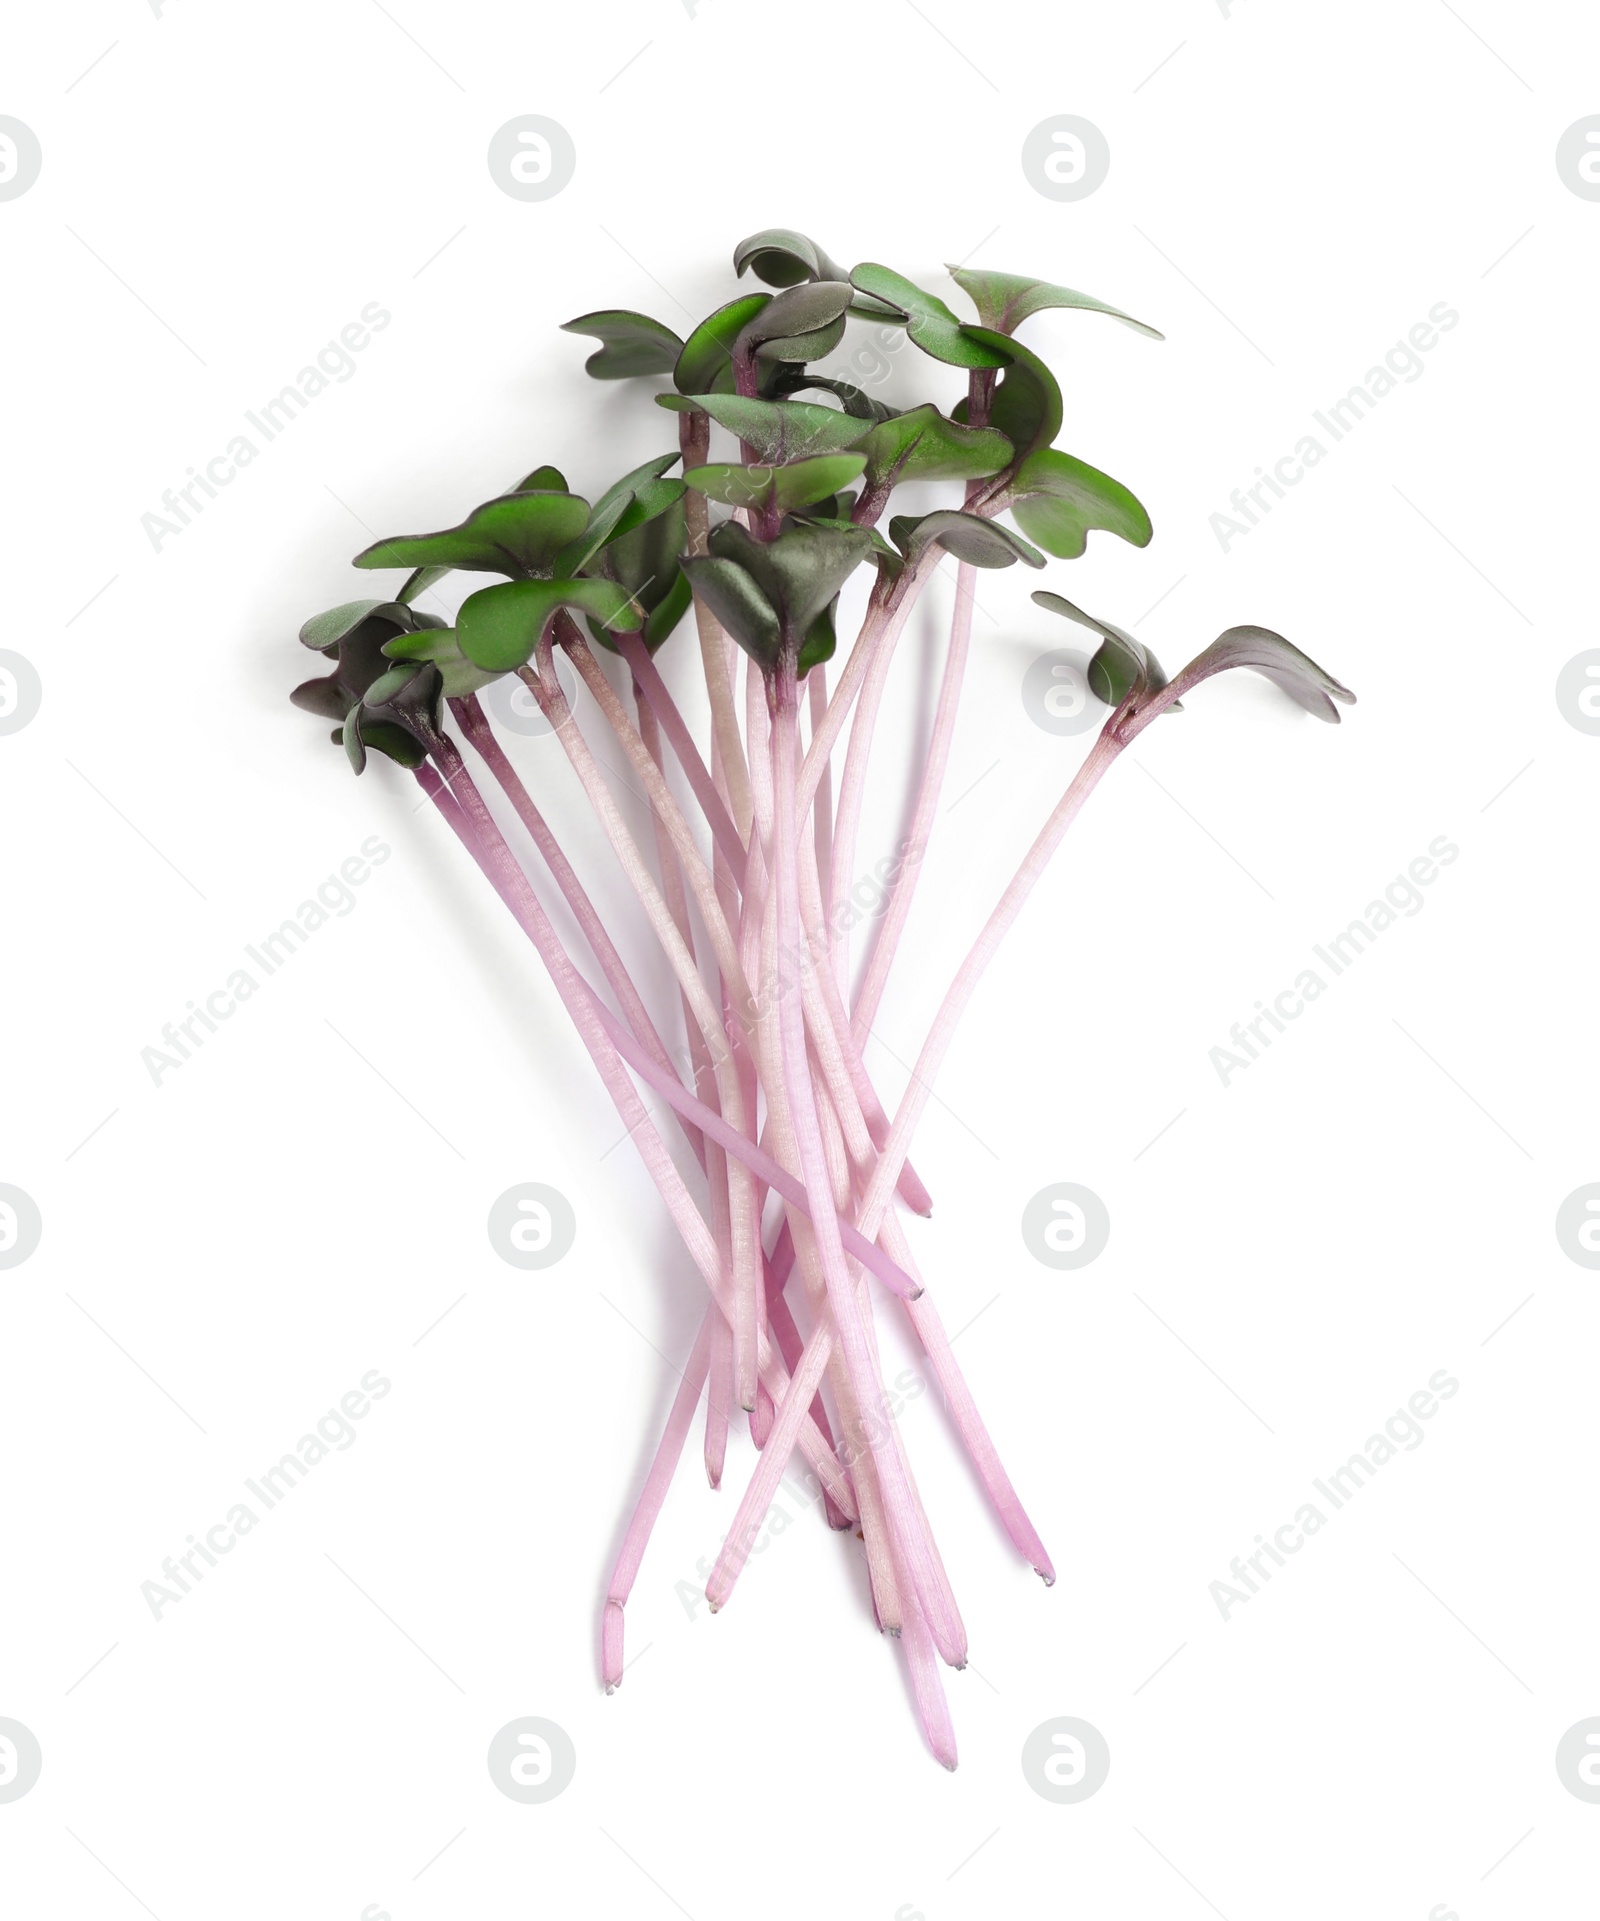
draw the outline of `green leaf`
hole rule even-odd
[[[812,374],[802,366],[779,363],[775,378],[768,384],[776,397],[785,397],[794,393],[813,390],[830,392],[840,400],[845,414],[869,422],[877,422],[893,418],[898,410],[869,396],[864,390],[844,380]]]
[[[1156,340],[1165,338],[1158,330],[1088,295],[1028,277],[951,266],[946,269],[978,307],[979,325],[1010,336],[1022,321],[1039,311],[1055,308],[1078,309],[1105,314]]]
[[[360,739],[364,746],[380,752],[404,767],[411,768],[421,764],[428,758],[427,749],[405,727],[361,713],[358,724]]]
[[[836,454],[798,461],[784,466],[745,466],[737,464],[713,464],[693,469],[684,476],[688,485],[730,507],[774,509],[782,514],[830,496],[860,477],[866,465],[864,455]]]
[[[626,310],[601,310],[562,324],[562,330],[600,339],[604,344],[585,363],[586,371],[595,379],[617,379],[640,375],[670,374],[685,345],[675,332],[647,316]]]
[[[498,673],[515,670],[530,658],[550,618],[562,607],[576,607],[611,628],[632,629],[640,625],[641,615],[625,590],[611,580],[591,579],[518,580],[483,589],[469,596],[458,612],[456,630],[462,654],[478,668]]]
[[[1059,386],[1046,364],[1028,348],[1004,335],[984,328],[966,327],[963,331],[1004,355],[1009,363],[999,381],[988,423],[1012,441],[1019,465],[1030,453],[1051,446],[1062,425],[1063,404]],[[953,418],[965,422],[968,403],[964,399],[952,411]]]
[[[395,660],[428,662],[437,668],[441,676],[443,696],[447,699],[463,698],[477,692],[500,677],[499,672],[482,670],[466,659],[460,648],[459,639],[454,629],[446,628],[398,636],[385,646],[384,653]]]
[[[1009,508],[1020,527],[1050,553],[1061,558],[1077,558],[1084,553],[1089,530],[1098,529],[1114,533],[1136,547],[1147,546],[1153,534],[1148,514],[1136,497],[1119,482],[1070,455],[1055,449],[1038,449],[1021,465],[1012,483],[1014,495]]]
[[[645,622],[643,632],[646,644],[653,648],[666,638],[687,604],[688,590],[680,574],[680,560],[685,544],[684,483],[675,481],[653,484],[675,489],[677,497],[661,510],[611,540],[601,552],[593,570],[623,588]],[[602,625],[591,620],[591,630],[603,645],[612,645]],[[676,597],[677,608],[656,618],[657,612]]]
[[[867,458],[865,485],[869,491],[882,484],[916,480],[983,478],[1004,470],[1012,460],[1013,448],[1004,435],[990,428],[976,429],[951,422],[931,402],[881,423],[855,445]]]
[[[581,536],[589,521],[589,505],[579,497],[556,491],[509,494],[478,506],[460,526],[437,533],[380,540],[355,558],[357,567],[442,567],[525,576],[547,574],[560,549]]]
[[[1264,675],[1306,711],[1326,722],[1339,724],[1341,717],[1334,702],[1354,703],[1356,696],[1281,635],[1257,626],[1241,626],[1229,629],[1176,675],[1173,684],[1184,692],[1215,674],[1237,668],[1249,668]]]
[[[820,613],[838,594],[849,575],[872,552],[872,539],[868,529],[825,525],[794,520],[770,543],[757,542],[738,522],[725,521],[711,532],[709,543],[713,557],[734,563],[750,576],[769,605],[776,610],[782,633],[800,646]]]
[[[856,267],[851,277],[855,286],[897,309],[906,316],[909,338],[925,352],[944,363],[971,369],[997,368],[1006,364],[1006,356],[974,337],[945,303],[887,267],[869,262]]]
[[[734,561],[713,555],[684,560],[683,570],[691,582],[692,590],[735,641],[769,674],[776,668],[780,638],[779,614],[753,577]]]
[[[740,334],[770,303],[773,296],[763,293],[752,293],[737,298],[712,314],[692,332],[673,369],[673,382],[680,393],[691,395],[732,392],[734,388],[733,349]]]
[[[334,676],[323,676],[306,681],[291,691],[289,698],[296,707],[324,719],[341,721],[355,702],[353,696],[339,685]]]
[[[680,565],[674,573],[671,586],[666,594],[651,610],[642,629],[643,642],[653,655],[680,623],[692,600],[692,591],[689,578]]]
[[[690,396],[659,394],[656,402],[672,411],[700,411],[740,438],[763,464],[778,465],[816,455],[831,453],[861,442],[866,429],[864,422],[836,409],[803,402],[713,395]]]
[[[332,649],[375,614],[398,627],[408,625],[410,618],[408,609],[393,601],[367,599],[344,603],[308,619],[301,627],[298,638],[306,647],[325,652]]]
[[[565,493],[570,491],[567,481],[559,469],[551,465],[543,465],[517,482],[508,492],[552,491]]]
[[[817,615],[808,630],[797,659],[797,677],[803,680],[813,667],[824,663],[832,658],[836,648],[836,636],[835,625],[837,602],[836,598]]]
[[[1158,692],[1168,685],[1167,676],[1152,651],[1125,630],[1092,616],[1058,594],[1041,590],[1031,594],[1035,603],[1099,634],[1103,643],[1092,658],[1087,677],[1091,692],[1107,706],[1117,707],[1132,695],[1141,697]],[[1175,700],[1171,711],[1179,710]]]
[[[735,249],[733,259],[736,274],[742,278],[748,267],[768,286],[786,288],[807,281],[840,281],[848,277],[819,246],[802,233],[782,228],[770,228],[746,238]]]
[[[403,695],[425,670],[425,663],[417,661],[401,661],[378,676],[368,688],[362,700],[367,707],[378,707],[389,705]]]
[[[847,508],[833,513],[819,513],[808,507],[800,514],[785,522],[785,527],[795,523],[847,531],[854,527]],[[903,562],[903,555],[874,528],[864,529],[872,536],[868,556],[889,560],[897,573]]]
[[[844,281],[815,281],[791,287],[778,294],[744,327],[736,342],[739,351],[781,361],[808,361],[820,359],[833,350],[843,337],[846,313],[852,298],[851,285]]]
[[[610,492],[603,503],[596,508],[583,535],[556,554],[550,571],[559,578],[583,572],[603,548],[667,511],[686,491],[683,480],[652,479],[641,482],[637,489]]]
[[[418,567],[405,581],[396,596],[397,601],[409,605],[454,569],[448,566]]]
[[[355,703],[348,710],[341,730],[344,749],[354,772],[358,776],[364,772],[366,761],[366,752],[360,731],[361,711],[359,703]]]
[[[919,518],[897,517],[890,524],[890,536],[909,561],[915,559],[930,542],[935,542],[967,564],[985,568],[999,568],[1013,565],[1019,560],[1038,569],[1045,565],[1045,557],[1027,542],[994,521],[954,510],[940,510]]]
[[[617,497],[636,493],[648,483],[661,478],[682,456],[675,451],[651,459],[625,475],[602,493],[592,509],[591,521],[605,511]]]

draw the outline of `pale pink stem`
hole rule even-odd
[[[905,1612],[902,1645],[905,1649],[914,1698],[919,1718],[932,1754],[947,1770],[955,1771],[958,1760],[955,1734],[933,1640],[917,1598],[914,1594]]]
[[[831,1337],[826,1325],[819,1325],[807,1342],[784,1397],[777,1404],[777,1416],[767,1445],[760,1453],[757,1464],[707,1582],[706,1595],[712,1610],[718,1612],[728,1599],[774,1497],[813,1397],[817,1394],[831,1351]]]
[[[828,1037],[829,1044],[838,1050],[862,1113],[873,1147],[880,1149],[888,1134],[890,1121],[863,1059],[862,1046],[853,1029],[828,960],[820,878],[807,849],[800,856],[801,910],[806,939],[813,964],[807,971],[807,1020],[813,1034]],[[908,1157],[896,1185],[901,1198],[916,1213],[925,1218],[932,1214],[932,1199]]]
[[[838,1221],[832,1207],[818,1112],[806,1050],[803,1011],[798,993],[779,995],[778,1014],[785,1084],[802,1175],[812,1202],[811,1217],[834,1323],[863,1417],[874,1414],[883,1396],[872,1369],[854,1284],[847,1270]],[[780,658],[773,699],[774,870],[779,948],[799,953],[800,926],[795,815],[797,691],[792,654],[786,649]],[[907,1572],[928,1613],[930,1630],[943,1658],[957,1667],[965,1661],[965,1637],[959,1621],[943,1615],[931,1551],[896,1452],[868,1421],[866,1438],[881,1482],[893,1537]]]
[[[739,730],[733,676],[734,645],[699,595],[693,596],[693,609],[712,720],[713,739],[720,751],[730,810],[741,839],[748,834],[750,811],[748,776],[744,747]],[[710,426],[708,416],[684,413],[678,420],[684,469],[704,463],[708,452]],[[687,552],[701,557],[708,552],[708,504],[705,496],[692,489],[684,497]]]
[[[599,915],[555,837],[499,743],[476,695],[450,701],[450,706],[467,739],[489,769],[533,841],[562,894],[635,1036],[663,1069],[676,1075],[677,1069]],[[690,1129],[691,1145],[704,1166],[706,1153],[697,1129]]]
[[[684,720],[639,634],[623,632],[612,635],[653,713],[667,737],[706,818],[714,840],[737,880],[742,877],[746,849]]]
[[[756,1404],[749,1417],[749,1426],[752,1442],[758,1451],[766,1446],[775,1418],[775,1407],[764,1385],[758,1381],[756,1399]]]
[[[920,592],[942,556],[942,550],[931,542],[915,562],[906,568],[886,598],[879,601],[875,593],[820,724],[815,728],[802,764],[796,802],[798,823],[805,824],[838,738],[873,659],[887,637],[891,649]],[[837,853],[831,862],[837,880]],[[751,753],[753,763],[756,749],[752,736]]]
[[[709,1364],[707,1406],[703,1454],[708,1483],[714,1489],[720,1488],[726,1453],[734,1376],[732,1332],[724,1322],[713,1330]]]
[[[754,1136],[737,1073],[717,1009],[653,879],[567,703],[556,676],[548,631],[538,642],[539,670],[529,682],[584,789],[694,1012],[716,1067],[719,1102],[730,1127]],[[708,873],[705,877],[710,912],[696,885],[695,866],[706,873],[686,825],[636,732],[572,622],[565,621],[565,649],[601,705],[603,713],[650,793],[652,805],[675,835],[691,886],[696,889],[725,979],[736,984],[736,1000],[745,1007],[750,1000],[724,925],[719,938],[720,911]],[[760,1245],[752,1182],[743,1161],[734,1161],[728,1170],[735,1288],[735,1362],[738,1399],[741,1407],[753,1407],[756,1372],[756,1295],[760,1286]],[[688,838],[686,847],[677,839],[679,827]]]
[[[825,891],[831,869],[833,831],[832,826],[832,790],[831,767],[824,765],[813,804],[813,824],[817,866]],[[826,663],[820,663],[806,676],[811,732],[813,738],[825,719],[828,704]]]
[[[614,1692],[623,1678],[624,1610],[651,1534],[663,1505],[707,1376],[709,1344],[717,1328],[726,1326],[714,1305],[707,1309],[624,1539],[612,1575],[602,1613],[601,1646],[602,1677],[607,1693]]]
[[[704,1441],[704,1462],[710,1486],[719,1488],[726,1456],[730,1403],[734,1393],[732,1336],[720,1324],[713,1335]],[[661,886],[675,925],[686,946],[693,950],[693,936],[678,854],[663,819],[652,809],[652,821]],[[731,1204],[726,1155],[715,1143],[706,1145],[706,1166],[710,1188],[712,1232],[732,1272]],[[710,1093],[715,1083],[713,1064],[687,997],[681,997],[696,1086]],[[640,738],[657,768],[665,768],[656,717],[635,680],[634,695]]]
[[[926,1313],[912,1312],[911,1317],[945,1397],[947,1408],[982,1484],[1009,1536],[1049,1585],[1054,1581],[1054,1568],[1005,1471],[954,1358],[931,1301],[926,1303]],[[884,1137],[874,1132],[856,1101],[853,1081],[842,1073],[837,1053],[822,1043],[817,1050],[827,1087],[851,1156],[864,1187],[873,1170],[875,1149]],[[879,1247],[921,1283],[908,1241],[893,1208],[887,1208],[878,1229]],[[809,914],[817,904],[816,880],[802,855],[801,874],[804,910]],[[826,969],[814,968],[806,974],[808,996],[819,982],[824,992],[832,983]],[[848,1219],[849,1209],[840,1208],[841,1219]],[[907,1302],[908,1312],[923,1304]]]
[[[804,1186],[770,1155],[725,1121],[719,1113],[688,1093],[672,1067],[662,1068],[611,1012],[581,975],[574,976],[588,997],[596,1022],[628,1065],[685,1120],[780,1193],[784,1200],[804,1211],[809,1205]],[[515,914],[521,916],[517,902],[507,894],[501,878],[488,864],[471,829],[451,795],[432,768],[425,765],[415,770],[419,781]],[[847,1221],[840,1223],[840,1232],[852,1257],[863,1262],[892,1293],[904,1298],[917,1291],[906,1275]]]
[[[931,1095],[933,1080],[949,1047],[957,1023],[1003,937],[1016,918],[1070,824],[1125,743],[1104,731],[1068,786],[954,978],[920,1052],[903,1099],[857,1215],[861,1232],[875,1234],[887,1209],[907,1147]]]
[[[850,935],[841,924],[856,877],[854,866],[870,751],[895,649],[905,623],[891,622],[873,653],[857,702],[840,780],[833,836],[833,861],[827,924],[832,948],[824,963],[832,967],[841,993],[847,997],[850,990]]]
[[[854,1003],[853,1030],[862,1045],[872,1026],[910,910],[932,832],[949,758],[970,642],[975,594],[976,568],[960,562],[948,652],[928,748],[907,840],[907,857],[902,859],[891,882],[889,906],[874,939],[867,967]]]
[[[784,1283],[793,1265],[794,1247],[789,1225],[785,1222],[774,1255],[768,1262],[766,1280],[767,1309],[772,1336],[786,1365],[792,1374],[801,1356],[803,1343],[784,1292]],[[830,1445],[834,1445],[832,1430],[820,1393],[812,1400],[811,1417]],[[851,1525],[824,1489],[823,1497],[828,1526],[841,1531]],[[770,1444],[770,1434],[762,1445]]]
[[[615,1018],[586,989],[449,737],[438,735],[428,744],[458,806],[450,822],[461,835],[470,834],[498,892],[506,899],[539,954],[566,1009],[698,1270],[730,1326],[734,1311],[734,1286],[710,1233],[623,1066],[616,1041],[634,1049],[636,1072],[661,1072]],[[853,1491],[832,1450],[809,1421],[801,1430],[800,1448],[844,1511],[854,1514]],[[781,1397],[790,1376],[775,1353],[762,1351],[761,1373],[776,1401]],[[678,1084],[663,1073],[663,1086]]]

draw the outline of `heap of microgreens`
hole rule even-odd
[[[710,1300],[611,1580],[600,1631],[603,1681],[614,1689],[623,1671],[623,1609],[704,1389],[706,1472],[719,1484],[732,1406],[746,1413],[758,1463],[706,1586],[713,1609],[727,1602],[783,1472],[797,1448],[822,1486],[828,1520],[862,1539],[879,1627],[900,1638],[927,1743],[952,1768],[957,1750],[937,1663],[964,1666],[967,1638],[880,1376],[871,1275],[908,1319],[988,1498],[1015,1547],[1049,1584],[1055,1572],[979,1417],[894,1206],[931,1210],[907,1153],[958,1021],[996,949],[1094,785],[1145,727],[1216,672],[1254,667],[1315,716],[1334,722],[1348,691],[1276,633],[1230,628],[1170,680],[1135,637],[1047,592],[1032,598],[1098,635],[1089,686],[1111,712],[950,985],[891,1121],[862,1056],[909,915],[950,754],[971,630],[976,569],[1077,558],[1095,528],[1144,546],[1150,519],[1126,487],[1054,445],[1064,415],[1057,380],[1014,332],[1041,309],[1084,309],[1160,335],[1094,298],[1023,276],[951,269],[978,311],[975,324],[887,267],[866,263],[847,274],[801,233],[770,229],[740,244],[733,263],[779,292],[745,291],[682,338],[644,314],[602,310],[566,324],[600,341],[589,374],[671,383],[654,401],[675,416],[678,448],[621,477],[591,505],[545,465],[444,532],[383,539],[356,557],[359,568],[412,570],[390,599],[351,602],[308,620],[299,637],[336,666],[293,692],[295,704],[332,720],[358,774],[374,749],[411,770],[531,940],[708,1288]],[[951,634],[907,844],[859,986],[845,935],[870,748],[891,661],[912,606],[947,553],[958,561]],[[493,731],[478,694],[502,675],[518,674],[556,734],[676,979],[682,1008],[651,1012],[550,826]],[[894,410],[846,382],[813,372],[857,316],[904,329],[925,355],[968,376],[959,404]],[[580,929],[602,988],[559,942],[524,861],[495,820],[446,718],[512,809]],[[654,661],[691,606],[712,723],[707,752],[692,736]],[[605,780],[601,759],[619,753],[651,803],[653,847],[641,848]],[[452,623],[418,609],[418,598],[453,569],[507,577],[465,597]],[[864,616],[830,694],[840,590],[862,568],[870,583]],[[900,482],[957,482],[958,506],[884,520]],[[646,1110],[634,1078],[672,1107],[694,1168],[686,1178]],[[559,649],[593,697],[585,735],[554,671]],[[694,1077],[685,1082],[662,1030],[682,1016]],[[622,658],[632,700],[621,697],[590,643]],[[835,801],[831,757],[853,712]],[[810,736],[799,741],[803,682]],[[713,461],[712,427],[730,438]]]

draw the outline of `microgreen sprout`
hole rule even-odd
[[[1056,377],[1016,330],[1042,310],[1103,316],[1158,340],[1155,329],[1092,297],[1028,276],[950,269],[975,317],[875,262],[847,272],[804,234],[773,228],[740,243],[733,264],[773,291],[741,291],[684,337],[643,313],[599,310],[566,323],[594,346],[590,377],[651,383],[659,423],[677,442],[587,500],[545,464],[439,532],[382,538],[355,557],[358,568],[400,574],[389,599],[352,600],[310,619],[299,637],[332,665],[291,697],[333,727],[357,774],[375,754],[408,769],[532,944],[708,1291],[702,1322],[614,1569],[600,1621],[600,1675],[609,1691],[623,1678],[625,1607],[703,1395],[707,1478],[721,1482],[734,1410],[745,1414],[758,1457],[705,1588],[713,1611],[729,1603],[784,1470],[798,1452],[816,1478],[830,1525],[860,1534],[878,1626],[899,1639],[927,1746],[949,1768],[957,1749],[939,1668],[965,1666],[967,1634],[883,1379],[876,1328],[885,1300],[907,1320],[986,1496],[1021,1557],[1051,1584],[1056,1573],[961,1375],[903,1222],[933,1205],[907,1155],[958,1023],[997,949],[1090,793],[1143,730],[1220,672],[1252,668],[1314,717],[1335,722],[1350,692],[1281,636],[1257,626],[1232,627],[1169,678],[1140,639],[1047,590],[1032,599],[1096,636],[1087,678],[1107,717],[950,983],[895,1110],[880,1097],[863,1053],[909,924],[961,708],[979,571],[1079,559],[1094,532],[1145,547],[1152,523],[1130,489],[1057,443],[1065,413]],[[956,572],[950,634],[912,809],[909,844],[858,980],[848,934],[857,842],[888,675],[912,610],[947,559]],[[519,677],[551,728],[623,880],[624,911],[609,924],[478,697],[503,676]],[[899,410],[820,367],[856,320],[899,327],[957,393]],[[703,743],[688,725],[657,659],[691,615],[711,721]],[[657,1006],[621,957],[641,925],[667,962],[674,1002]],[[620,765],[651,811],[643,845],[607,774]],[[448,619],[417,604],[456,573],[479,576]],[[897,514],[901,488],[948,485],[948,505]],[[514,848],[478,783],[486,775],[516,818],[526,845]],[[546,910],[554,888],[587,953],[570,953]],[[664,1101],[679,1135],[676,1158],[640,1091]],[[556,669],[560,653],[583,689],[575,707]],[[846,599],[859,613],[853,640],[840,649]]]

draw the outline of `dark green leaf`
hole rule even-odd
[[[1213,675],[1236,668],[1249,668],[1264,675],[1304,709],[1322,720],[1337,724],[1342,718],[1333,702],[1354,703],[1356,696],[1315,662],[1277,633],[1255,626],[1239,626],[1226,631],[1174,677],[1174,685],[1184,692]]]
[[[869,261],[856,267],[851,277],[856,287],[901,311],[906,317],[909,336],[925,353],[945,363],[970,369],[994,368],[1006,365],[1006,356],[975,338],[944,302],[888,268]]]
[[[298,637],[302,644],[317,651],[329,651],[374,615],[399,627],[409,624],[409,612],[404,606],[392,601],[368,599],[344,603],[308,619],[301,628]]]
[[[1001,376],[988,422],[1012,441],[1019,462],[1038,449],[1050,447],[1060,429],[1063,417],[1063,404],[1059,386],[1046,364],[1027,348],[1001,333],[969,326],[963,331],[1001,354],[1010,362]],[[964,399],[952,411],[953,417],[964,422],[968,405]]]
[[[737,508],[775,508],[781,514],[828,497],[860,477],[865,467],[864,455],[836,454],[798,461],[785,466],[744,466],[737,464],[713,464],[691,470],[684,478],[689,486],[722,503]]]
[[[673,369],[673,382],[680,393],[691,395],[734,391],[733,348],[742,330],[762,313],[773,297],[764,293],[752,293],[737,298],[707,318],[691,334]]]
[[[395,597],[399,602],[409,605],[453,570],[447,566],[418,567],[405,581]]]
[[[1097,633],[1103,642],[1092,659],[1087,676],[1091,692],[1108,706],[1116,707],[1133,694],[1143,698],[1168,686],[1167,676],[1152,651],[1125,630],[1092,616],[1058,594],[1042,590],[1033,592],[1033,602]]]
[[[832,658],[836,648],[835,624],[837,601],[837,597],[816,616],[808,631],[798,654],[797,677],[803,680],[813,667],[824,663]]]
[[[732,560],[714,556],[686,559],[682,569],[689,578],[693,591],[720,624],[763,669],[770,673],[776,667],[780,640],[779,614],[750,574]]]
[[[1013,448],[1004,435],[992,429],[976,429],[950,422],[933,404],[926,404],[881,423],[855,445],[867,458],[865,485],[869,491],[887,481],[982,478],[1000,472],[1012,462]]]
[[[809,361],[822,358],[836,347],[844,335],[844,319],[853,293],[849,283],[842,281],[817,281],[793,286],[778,294],[743,328],[737,343],[739,351],[784,361]]]
[[[553,492],[529,492],[506,495],[478,506],[461,525],[438,533],[381,540],[356,557],[354,565],[365,568],[438,566],[519,576],[546,575],[560,549],[581,536],[589,520],[589,505],[576,495]]]
[[[358,724],[360,740],[365,747],[379,751],[406,768],[418,766],[427,758],[427,750],[420,741],[402,726],[361,713]]]
[[[604,345],[585,362],[586,371],[596,379],[616,379],[639,375],[670,374],[685,344],[675,332],[647,316],[626,310],[601,310],[563,324],[563,330],[600,339]]]
[[[309,680],[296,687],[289,696],[291,703],[303,710],[328,720],[341,721],[355,702],[353,696],[341,687],[332,675]]]
[[[1050,553],[1061,558],[1078,558],[1085,550],[1088,532],[1094,528],[1112,532],[1138,548],[1148,544],[1153,534],[1146,509],[1126,487],[1093,467],[1061,451],[1041,447],[1024,462],[1015,475],[1010,509],[1019,526]]]
[[[831,261],[824,251],[806,236],[794,230],[770,228],[748,237],[734,251],[733,262],[737,275],[742,277],[748,268],[768,286],[786,288],[805,281],[846,279],[847,275]]]
[[[379,707],[391,704],[400,697],[425,670],[423,662],[402,660],[379,676],[369,687],[364,697],[364,704],[369,707]]]
[[[671,586],[667,593],[651,610],[642,629],[643,640],[651,653],[656,652],[678,625],[687,611],[693,596],[689,579],[680,566],[673,574]]]
[[[366,763],[366,752],[360,730],[361,711],[359,704],[353,704],[345,716],[342,729],[342,740],[345,751],[354,772],[359,776],[364,770]]]
[[[978,307],[979,325],[1010,336],[1022,321],[1038,311],[1054,308],[1078,309],[1106,314],[1157,340],[1165,338],[1157,330],[1092,297],[1029,277],[950,266],[947,270]]]
[[[1046,564],[1044,555],[1009,530],[985,518],[953,510],[940,510],[919,518],[897,517],[890,523],[890,536],[909,560],[914,560],[931,541],[939,544],[959,560],[985,569],[1011,566],[1019,560],[1038,569]]]
[[[499,672],[482,670],[466,659],[460,649],[458,637],[453,628],[397,636],[383,649],[390,658],[405,661],[429,662],[436,667],[441,676],[443,696],[447,699],[463,698],[478,691],[500,677]]]
[[[801,366],[780,363],[771,383],[775,396],[781,397],[800,392],[813,390],[830,392],[840,400],[845,414],[869,422],[891,419],[899,410],[869,396],[860,388],[847,381],[810,373]]]
[[[861,441],[867,424],[839,410],[803,402],[713,395],[691,396],[658,394],[657,403],[673,411],[697,410],[706,413],[721,426],[738,436],[762,464],[775,465],[837,451]]]
[[[458,612],[456,631],[462,653],[477,667],[494,672],[510,672],[529,660],[548,621],[561,606],[574,607],[592,615],[608,628],[636,629],[642,617],[626,591],[614,582],[601,579],[566,579],[562,580],[518,580],[483,589],[469,596]]]
[[[605,511],[617,496],[633,494],[650,482],[661,478],[682,456],[677,451],[650,459],[625,475],[602,493],[592,509],[591,521]]]
[[[734,563],[754,580],[763,598],[776,610],[783,631],[798,647],[823,609],[836,597],[849,575],[872,551],[872,536],[865,528],[826,526],[795,519],[770,543],[757,542],[738,522],[725,521],[712,531],[709,542],[713,556]]]

